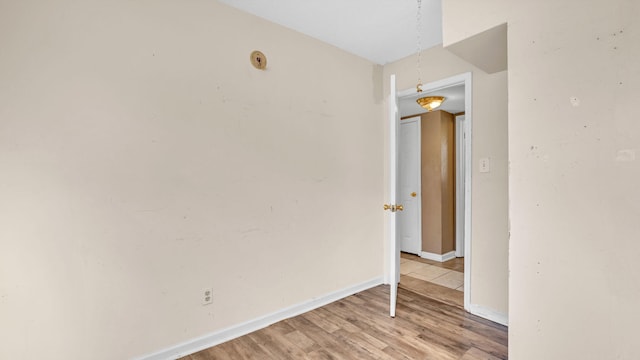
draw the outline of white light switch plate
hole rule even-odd
[[[490,158],[481,158],[479,161],[479,172],[482,173],[489,173],[490,171]]]

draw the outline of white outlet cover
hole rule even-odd
[[[479,172],[482,173],[489,173],[490,171],[490,158],[481,158],[479,161]]]

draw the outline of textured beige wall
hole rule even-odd
[[[383,134],[380,68],[335,48],[210,1],[25,1],[0,1],[0,315],[0,359],[124,359],[152,352],[382,275],[383,235]],[[256,48],[265,52],[270,63],[267,71],[254,70],[249,63],[249,53]],[[200,291],[209,286],[214,288],[214,304],[200,306]]]
[[[504,20],[508,20],[510,207],[511,238],[510,242],[509,347],[511,359],[639,359],[640,351],[637,342],[637,325],[640,321],[640,261],[640,220],[640,128],[638,102],[640,95],[640,2],[624,0],[602,1],[532,1],[504,7],[505,1],[490,1],[444,0],[444,34],[470,35]]]
[[[472,257],[471,261],[472,273],[472,295],[471,302],[505,316],[508,310],[507,302],[508,290],[508,225],[507,216],[508,212],[507,143],[507,72],[502,72],[489,75],[440,47],[435,47],[424,51],[422,58],[422,77],[423,83],[439,80],[466,72],[472,72],[473,80],[472,191]],[[384,66],[385,94],[389,95],[389,74],[396,74],[399,91],[416,87],[416,57],[412,56]],[[477,166],[479,159],[485,157],[491,157],[491,173],[479,173]],[[384,164],[388,169],[388,161]]]
[[[517,8],[521,11],[525,12],[528,8],[536,6],[537,1],[520,1],[516,4],[515,2],[508,0],[495,0],[485,1],[463,0],[442,0],[443,11],[443,46],[448,46],[473,36],[490,29],[507,21],[507,12],[512,8]],[[470,22],[466,19],[474,18]],[[482,16],[477,16],[477,14],[482,14]]]

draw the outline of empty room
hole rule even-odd
[[[539,1],[475,0],[135,0],[0,0],[0,359],[187,360],[230,359],[549,359],[638,360],[637,331],[640,296],[640,120],[640,3],[636,0]]]

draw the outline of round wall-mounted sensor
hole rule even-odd
[[[267,59],[265,55],[261,52],[256,50],[251,53],[250,58],[251,62],[254,67],[258,69],[263,70],[266,68],[267,63]]]

